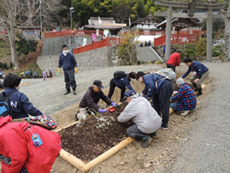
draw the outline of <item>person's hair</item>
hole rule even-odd
[[[179,53],[180,52],[181,53],[182,52],[181,49],[177,49],[179,50],[175,51]]]
[[[144,76],[146,74],[144,72],[140,71],[139,71],[136,76],[137,81],[139,78]]]
[[[192,59],[188,57],[186,58],[185,58],[183,62],[185,63],[192,62]]]
[[[67,45],[63,45],[62,48],[62,49],[66,47],[68,48],[68,46]]]
[[[136,73],[134,72],[130,72],[129,74],[129,78],[137,79],[136,78]]]
[[[14,88],[19,85],[21,81],[21,77],[18,76],[14,74],[10,73],[8,73],[4,79],[3,81],[3,85],[6,87]]]

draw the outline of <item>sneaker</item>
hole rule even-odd
[[[70,93],[70,92],[68,89],[66,93],[63,94],[66,95]]]
[[[79,112],[78,110],[77,113],[75,115],[75,121],[79,121],[78,117],[77,116]]]
[[[149,134],[150,137],[155,137],[156,136],[156,132]]]
[[[145,148],[151,143],[152,139],[151,137],[147,136],[143,139],[145,140],[141,143],[141,147]]]
[[[124,99],[120,99],[119,103],[120,102],[124,102],[126,100]]]
[[[197,91],[199,92],[195,94],[197,96],[195,97],[202,95],[202,92]]]
[[[189,114],[190,111],[189,110],[188,111],[184,111],[184,112],[180,114],[183,116],[187,116],[185,115]]]
[[[168,124],[162,124],[161,127],[161,129],[166,130],[168,130]]]
[[[74,90],[73,89],[73,94],[76,95],[76,91]]]

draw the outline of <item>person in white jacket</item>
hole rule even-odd
[[[149,136],[154,136],[157,134],[155,133],[161,126],[162,122],[160,117],[158,114],[151,105],[149,101],[146,98],[142,97],[138,97],[133,90],[129,90],[124,94],[128,103],[128,104],[123,111],[118,117],[118,121],[121,123],[125,123],[130,120],[134,121],[134,125],[133,125],[126,130],[127,135],[137,140],[143,141],[141,144],[142,147],[147,147],[152,140],[153,139]]]

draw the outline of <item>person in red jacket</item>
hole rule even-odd
[[[1,169],[1,173],[46,173],[50,172],[51,168],[61,149],[61,138],[59,134],[55,132],[47,130],[43,128],[38,126],[32,125],[26,122],[11,122],[12,118],[9,116],[4,117],[0,117],[0,151]]]
[[[180,57],[181,51],[179,48],[175,53],[171,54],[166,64],[167,64],[167,68],[172,68],[175,73],[176,67],[177,66],[181,65],[180,64]]]

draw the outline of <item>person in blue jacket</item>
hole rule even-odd
[[[187,58],[183,61],[188,67],[188,68],[187,72],[181,77],[184,78],[191,72],[193,73],[193,75],[190,79],[190,81],[195,88],[194,91],[198,91],[198,94],[197,92],[196,96],[200,96],[202,94],[202,90],[201,83],[208,77],[209,73],[209,69],[201,63],[197,61],[192,61],[191,58]]]
[[[154,110],[155,109],[157,112],[160,116],[162,111],[162,123],[161,128],[165,130],[169,129],[168,128],[169,114],[170,103],[170,99],[174,89],[174,86],[171,81],[163,76],[160,75],[155,73],[149,74],[145,74],[144,72],[140,71],[137,74],[137,79],[140,83],[144,83],[145,85],[145,87],[141,94],[143,97],[145,94],[145,98],[152,98]]]
[[[78,72],[77,67],[77,63],[73,54],[69,52],[67,45],[63,45],[62,48],[63,51],[61,55],[60,53],[58,67],[58,75],[60,74],[61,68],[62,66],[64,73],[64,75],[66,87],[67,92],[63,94],[65,95],[70,93],[70,87],[72,87],[73,93],[75,96],[76,94],[76,89],[77,85],[75,79],[74,70],[76,74]]]
[[[21,78],[18,76],[14,74],[8,73],[4,79],[3,84],[5,88],[5,90],[3,91],[6,95],[7,97],[10,93],[12,95],[9,97],[10,101],[10,105],[12,110],[13,115],[9,115],[13,118],[12,119],[18,118],[22,118],[29,117],[29,115],[36,116],[43,115],[43,114],[40,110],[36,109],[33,105],[29,100],[29,99],[25,94],[18,91],[20,87]]]
[[[124,100],[124,92],[125,94],[126,86],[129,90],[133,90],[136,93],[134,89],[132,87],[130,83],[130,81],[135,81],[136,77],[136,73],[134,72],[129,72],[131,73],[127,74],[123,77],[118,79],[112,78],[110,81],[110,88],[108,96],[111,100],[111,98],[114,92],[115,87],[117,87],[121,89],[120,100],[120,102],[123,102]],[[124,73],[123,71],[119,71],[119,72]]]

